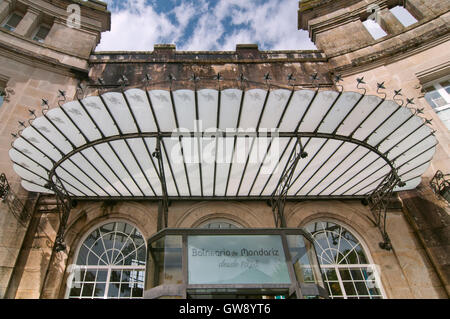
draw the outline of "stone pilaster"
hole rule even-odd
[[[401,32],[404,30],[404,26],[401,23],[388,8],[383,8],[379,14],[380,18],[380,24],[383,29],[389,34],[396,34]]]
[[[0,2],[0,24],[2,24],[6,18],[10,13],[12,10],[13,5],[12,4],[12,0],[2,0],[4,1]]]
[[[30,37],[37,27],[39,23],[40,17],[40,13],[32,8],[28,8],[27,12],[18,25],[14,32],[18,34],[26,37]]]

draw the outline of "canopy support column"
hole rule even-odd
[[[55,251],[58,252],[62,251],[66,249],[66,244],[64,238],[68,220],[72,206],[72,202],[70,196],[57,174],[54,174],[55,181],[51,178],[49,178],[49,188],[54,191],[57,203],[59,214],[60,223],[58,232],[55,241]]]
[[[162,198],[158,204],[158,223],[157,227],[158,231],[168,227],[168,196],[165,176],[163,163],[162,159],[161,144],[161,138],[159,135],[156,140],[157,145],[155,150],[152,154],[153,157],[157,158],[158,162],[158,166],[159,172],[158,176],[160,180],[162,193]]]
[[[294,150],[291,154],[289,158],[286,166],[283,173],[280,178],[277,187],[272,194],[270,202],[274,218],[275,226],[277,228],[286,228],[287,226],[284,214],[284,208],[288,191],[292,185],[292,180],[298,161],[302,158],[306,158],[308,155],[304,150],[299,136],[297,138],[296,144],[294,146]],[[300,148],[297,151],[297,146]]]
[[[401,187],[405,185],[405,183],[401,181],[396,171],[392,170],[384,179],[379,185],[367,198],[364,202],[364,204],[368,204],[375,220],[371,221],[379,228],[384,242],[380,242],[379,246],[383,249],[390,251],[392,248],[391,242],[386,229],[386,223],[387,211],[389,207],[390,201],[393,197],[393,191],[396,186],[400,186]]]

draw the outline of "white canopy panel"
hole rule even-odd
[[[405,185],[401,190],[413,189],[418,185],[433,156],[437,143],[432,130],[414,110],[391,101],[354,92],[269,89],[181,90],[152,90],[130,89],[122,93],[111,92],[66,103],[61,107],[50,110],[34,120],[14,142],[10,154],[16,173],[23,177],[22,185],[27,191],[49,193],[49,178],[54,183],[57,175],[70,196],[88,198],[158,198],[164,196],[165,187],[170,198],[201,198],[224,197],[261,198],[271,196],[279,184],[280,178],[292,159],[292,153],[300,141],[308,156],[300,160],[296,166],[288,196],[294,198],[365,196],[371,193],[394,168]],[[161,157],[154,156],[159,144]]]

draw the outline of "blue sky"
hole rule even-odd
[[[306,31],[297,30],[297,18],[298,0],[102,0],[108,3],[108,7],[112,14],[111,20],[111,31],[103,33],[101,42],[95,51],[124,50],[152,51],[154,44],[169,43],[175,43],[178,50],[235,50],[236,44],[243,43],[258,43],[260,50],[288,50],[293,49],[304,50],[315,49],[314,45],[310,40]]]

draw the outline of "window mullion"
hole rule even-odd
[[[108,270],[106,281],[105,293],[104,294],[104,299],[107,299],[108,298],[109,286],[111,271],[111,267],[109,267]]]
[[[445,88],[444,88],[438,83],[433,87],[435,87],[437,91],[446,102],[448,104],[450,104],[450,95],[446,92]]]
[[[342,279],[340,275],[339,268],[341,268],[337,265],[335,265],[335,271],[337,275],[338,281],[343,295],[344,299],[346,299],[348,298],[344,287]]]

